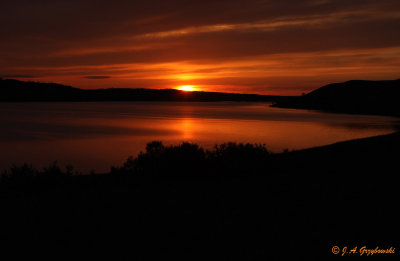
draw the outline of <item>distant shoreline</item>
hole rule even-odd
[[[225,93],[221,92],[185,91],[170,89],[134,89],[122,88],[100,89],[86,90],[58,84],[48,83],[26,82],[15,80],[8,80],[0,79],[0,102],[93,102],[105,102],[110,101],[114,102],[123,101],[149,101],[204,102],[226,101],[265,102],[276,102],[279,96],[251,94]]]
[[[351,81],[326,85],[302,96],[285,96],[229,93],[194,91],[184,91],[172,89],[126,89],[122,88],[106,89],[85,90],[59,84],[50,83],[28,82],[0,78],[0,102],[123,102],[151,101],[196,102],[220,102],[224,101],[241,102],[272,102],[274,107],[284,108],[318,110],[327,112],[368,115],[400,116],[400,80],[376,81]]]

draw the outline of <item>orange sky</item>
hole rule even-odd
[[[175,88],[182,85],[191,85],[197,90],[289,95],[297,95],[314,89],[325,84],[355,79],[400,79],[400,1],[389,0],[375,1],[370,0],[348,1],[313,0],[303,1],[264,1],[260,0],[200,1],[167,0],[163,1],[104,1],[51,0],[38,2],[24,0],[14,1],[5,0],[0,3],[0,7],[4,14],[0,18],[0,76],[4,78],[62,83],[82,88]]]

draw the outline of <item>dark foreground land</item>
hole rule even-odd
[[[54,249],[61,256],[72,254],[81,257],[111,254],[113,260],[120,260],[122,256],[127,260],[174,260],[178,258],[210,260],[326,260],[337,257],[330,250],[336,245],[341,247],[396,248],[396,259],[400,250],[398,201],[400,194],[398,186],[398,152],[400,145],[400,133],[357,140],[311,149],[280,154],[270,154],[263,146],[228,144],[219,146],[209,153],[192,144],[185,144],[175,147],[165,147],[156,142],[149,144],[145,153],[104,175],[72,175],[73,170],[61,171],[56,165],[39,172],[25,166],[15,168],[2,179],[0,192],[2,228],[3,249],[17,249],[16,253],[25,252],[43,255]]]

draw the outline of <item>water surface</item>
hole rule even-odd
[[[175,144],[185,141],[194,142],[210,149],[214,144],[226,142],[261,143],[266,145],[268,149],[274,152],[280,152],[285,149],[300,149],[329,144],[339,141],[390,133],[397,129],[398,120],[392,117],[337,114],[303,110],[272,108],[267,103],[213,102],[208,103],[194,102],[93,102],[89,103],[0,103],[0,119],[2,126],[0,130],[0,169],[9,168],[12,164],[31,163],[38,168],[48,165],[56,159],[61,166],[72,164],[76,169],[86,172],[93,170],[100,172],[108,171],[111,165],[120,166],[130,154],[134,156],[144,149],[148,141],[159,140],[167,144]]]

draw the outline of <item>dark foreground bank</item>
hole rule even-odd
[[[17,167],[2,178],[0,193],[2,231],[3,249],[17,249],[16,254],[25,251],[42,255],[54,250],[61,256],[67,255],[92,256],[111,254],[115,261],[123,257],[134,260],[173,260],[178,258],[212,260],[308,260],[325,260],[339,257],[332,253],[332,246],[347,247],[389,248],[394,247],[400,251],[398,232],[400,215],[397,209],[400,192],[397,181],[400,133],[357,140],[311,149],[280,154],[270,154],[264,146],[228,144],[218,146],[213,151],[206,151],[191,143],[167,148],[157,141],[149,144],[145,153],[127,160],[124,166],[112,169],[108,175],[75,175],[73,169],[62,170],[55,165],[39,172],[27,166]]]

